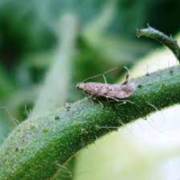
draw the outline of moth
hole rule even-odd
[[[136,88],[135,84],[133,82],[129,82],[129,74],[126,75],[126,81],[121,84],[116,84],[98,83],[93,82],[83,83],[79,83],[76,85],[77,89],[84,91],[86,94],[91,95],[95,97],[103,97],[108,99],[119,100],[127,98],[131,96],[134,92]]]

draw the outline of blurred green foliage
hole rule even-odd
[[[47,70],[53,59],[53,55],[56,54],[56,47],[59,40],[59,22],[60,18],[63,14],[68,12],[76,14],[79,19],[80,28],[79,29],[79,36],[77,39],[77,54],[73,62],[73,72],[72,85],[69,92],[69,101],[74,101],[80,98],[81,94],[76,91],[74,87],[76,83],[94,75],[101,73],[113,67],[119,67],[119,69],[107,75],[107,81],[113,83],[124,72],[123,66],[130,67],[135,64],[138,58],[146,54],[152,47],[152,43],[144,41],[137,41],[134,35],[136,29],[143,26],[148,23],[169,33],[175,33],[179,31],[179,23],[177,23],[178,13],[180,9],[180,2],[177,0],[172,1],[168,0],[136,0],[116,0],[110,1],[104,0],[38,0],[34,1],[16,0],[5,0],[0,2],[0,99],[1,105],[5,105],[9,104],[11,113],[19,119],[23,119],[25,112],[22,107],[33,107],[34,100],[33,98],[37,92],[38,86],[42,81]],[[98,78],[93,81],[102,81],[102,78]],[[104,21],[103,25],[99,25],[98,22]],[[28,89],[37,89],[31,91],[27,93]],[[107,11],[108,8],[113,10]]]
[[[21,0],[4,0],[0,2],[0,106],[6,107],[6,110],[0,108],[0,145],[14,126],[12,118],[17,118],[20,122],[28,117],[28,114],[33,107],[38,92],[39,86],[42,82],[47,71],[56,53],[56,47],[61,40],[59,37],[59,21],[61,16],[65,13],[73,13],[79,18],[79,33],[77,38],[76,51],[76,55],[73,59],[72,82],[69,91],[68,102],[72,102],[82,97],[82,93],[79,93],[75,88],[76,83],[90,77],[108,70],[114,67],[120,67],[117,70],[107,75],[108,82],[113,83],[125,72],[123,66],[131,67],[136,63],[139,58],[143,56],[155,46],[151,41],[137,41],[134,31],[138,28],[144,27],[147,23],[170,34],[174,34],[178,32],[180,28],[178,21],[180,9],[180,0],[174,0],[108,0],[33,0],[29,1]],[[103,81],[102,76],[92,81]],[[113,9],[108,11],[108,7]]]

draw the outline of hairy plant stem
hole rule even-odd
[[[144,117],[153,112],[180,102],[180,67],[179,66],[160,71],[137,79],[131,80],[138,86],[131,97],[120,102],[111,102],[107,100],[95,101],[89,98],[77,102],[68,107],[59,109],[51,115],[40,118],[25,121],[14,130],[2,146],[0,150],[0,180],[47,180],[53,176],[53,175],[59,167],[64,165],[68,160],[80,150],[100,137],[112,131],[125,124],[132,122],[136,119]]]
[[[75,44],[77,35],[78,23],[78,18],[73,14],[68,13],[62,16],[60,22],[59,44],[55,54],[54,59],[45,79],[44,84],[42,87],[40,93],[39,91],[39,96],[35,104],[35,106],[31,114],[30,119],[36,118],[47,115],[58,107],[60,107],[64,105],[67,100],[68,93],[69,89],[69,85],[71,80],[71,76],[72,68],[71,69],[73,57],[75,53]],[[63,174],[63,169],[60,165],[58,170],[57,168],[57,172],[55,175],[56,179],[60,179],[61,178],[61,174]],[[70,167],[73,169],[74,161]],[[66,169],[68,168],[63,168]]]
[[[137,31],[137,37],[141,37],[142,36],[147,37],[153,39],[166,46],[172,51],[180,63],[180,48],[176,40],[175,40],[171,37],[169,37],[165,34],[160,31],[153,28],[149,26],[147,27],[149,28],[139,29]]]

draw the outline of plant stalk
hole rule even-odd
[[[112,102],[106,99],[97,101],[90,98],[86,98],[71,105],[57,110],[53,114],[40,118],[28,120],[19,125],[10,135],[0,149],[0,180],[47,180],[52,177],[60,166],[62,167],[66,162],[80,150],[102,136],[128,123],[130,123],[139,118],[142,118],[158,110],[171,106],[180,102],[180,67],[176,66],[171,68],[153,73],[137,79],[131,80],[136,84],[136,89],[134,93],[130,98],[117,102]]]

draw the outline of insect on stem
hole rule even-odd
[[[77,89],[81,90],[86,93],[86,94],[91,95],[94,97],[103,97],[107,99],[111,99],[116,101],[119,102],[119,100],[128,98],[130,96],[133,94],[136,88],[136,84],[135,86],[134,82],[129,82],[129,72],[126,76],[126,81],[121,84],[116,84],[98,83],[93,82],[83,83],[79,83],[76,85]]]

